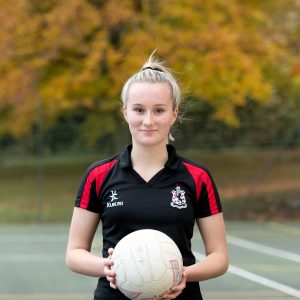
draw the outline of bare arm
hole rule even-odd
[[[102,277],[107,275],[105,268],[109,263],[110,265],[109,259],[100,257],[95,255],[90,252],[94,236],[101,217],[97,214],[80,208],[75,207],[73,213],[70,229],[66,255],[66,263],[69,268],[73,271],[79,273],[90,276]]]
[[[219,276],[223,274],[227,271],[228,267],[228,255],[226,237],[225,227],[222,213],[221,213],[204,218],[197,219],[197,224],[199,229],[205,246],[206,258],[195,264],[188,267],[186,267],[187,281],[202,281]]]

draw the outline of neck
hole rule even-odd
[[[142,165],[147,166],[154,166],[158,167],[159,166],[163,167],[166,162],[168,158],[168,154],[166,144],[160,145],[154,147],[150,147],[148,146],[144,147],[139,145],[133,144],[133,146],[131,154],[131,158],[133,166],[133,167]]]

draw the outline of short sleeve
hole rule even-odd
[[[75,207],[79,207],[96,213],[100,213],[100,201],[98,198],[96,188],[96,182],[97,178],[94,173],[93,169],[89,168],[84,175],[79,188],[75,201]]]
[[[200,218],[209,216],[215,214],[220,213],[222,210],[220,199],[216,186],[212,177],[209,171],[203,166],[194,162],[184,162],[185,167],[186,167],[188,172],[193,179],[195,191],[195,214],[196,218]]]
[[[200,188],[200,192],[196,203],[196,217],[199,218],[205,217],[216,214],[222,212],[222,208],[220,199],[218,191],[215,183],[211,175],[206,169],[201,172],[201,176],[199,176],[199,181],[198,183]]]
[[[84,175],[79,188],[75,202],[75,206],[97,213],[101,213],[101,207],[100,192],[106,177],[117,161],[115,160],[111,161],[105,162],[104,161],[98,162],[94,164],[88,169]]]

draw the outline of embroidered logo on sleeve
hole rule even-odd
[[[118,196],[116,191],[114,190],[115,191],[111,190],[111,193],[109,197],[111,198],[111,202],[115,201],[113,200],[118,200]]]
[[[110,193],[110,202],[107,203],[107,207],[110,207],[123,206],[123,201],[116,201],[119,200],[118,195],[116,191],[117,190],[111,190]]]
[[[169,204],[173,207],[175,207],[179,209],[186,208],[187,206],[185,195],[185,191],[180,188],[180,186],[176,186],[175,190],[173,190],[171,191],[172,195],[172,202]]]

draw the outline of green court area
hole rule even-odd
[[[230,266],[228,271],[224,276],[201,283],[204,299],[269,299],[283,300],[294,299],[300,299],[300,222],[278,223],[227,222],[228,239],[230,258]],[[0,300],[75,300],[92,299],[93,291],[96,285],[97,279],[87,277],[72,273],[65,265],[65,254],[68,232],[68,225],[46,225],[1,225],[0,232],[1,245],[0,250]],[[201,259],[203,254],[203,247],[199,234],[196,230],[193,241],[193,249],[197,259]],[[101,254],[101,234],[97,232],[97,238],[93,246],[93,252]]]

